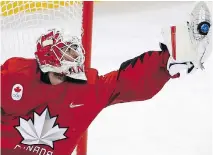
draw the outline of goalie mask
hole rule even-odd
[[[43,35],[38,39],[37,44],[37,50],[35,53],[36,58],[40,68],[44,73],[48,72],[52,72],[62,74],[67,76],[68,77],[80,80],[86,80],[86,78],[84,70],[84,59],[85,61],[84,52],[85,54],[84,49],[79,38],[77,37],[66,36],[62,36],[61,32],[59,31],[53,30],[49,30],[47,34]]]
[[[198,68],[204,69],[203,64],[209,56],[212,51],[211,46],[211,14],[205,2],[200,2],[195,5],[195,6],[190,15],[190,17],[189,21],[185,21],[183,24],[179,24],[174,26],[168,27],[163,28],[162,34],[163,36],[164,41],[167,46],[168,49],[174,60],[179,61],[191,61],[197,69]]]

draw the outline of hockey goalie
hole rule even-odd
[[[96,69],[88,68],[84,68],[84,49],[79,38],[75,37],[64,37],[63,33],[57,30],[50,30],[39,37],[37,44],[37,50],[35,53],[35,59],[30,59],[14,57],[7,60],[1,67],[1,155],[70,155],[84,132],[100,112],[105,108],[112,105],[126,102],[139,101],[144,101],[153,98],[164,86],[168,81],[174,78],[179,78],[182,73],[190,74],[199,69],[203,69],[206,61],[211,51],[210,44],[211,18],[210,13],[205,3],[202,2],[197,4],[192,12],[189,20],[183,24],[163,29],[163,35],[165,42],[160,44],[161,51],[148,51],[132,59],[126,61],[121,64],[119,69],[101,76]]]

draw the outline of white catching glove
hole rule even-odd
[[[183,71],[187,74],[192,73],[198,69],[204,69],[203,64],[208,58],[212,52],[212,48],[211,43],[212,45],[211,37],[212,39],[211,27],[212,25],[211,14],[208,8],[208,5],[204,2],[198,2],[193,8],[189,16],[188,20],[171,26],[168,26],[162,29],[162,34],[164,43],[167,47],[171,57],[168,62],[167,68],[169,72],[172,76]]]

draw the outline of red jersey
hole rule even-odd
[[[166,68],[169,55],[168,51],[150,51],[132,59],[122,63],[120,69],[109,73],[103,76],[99,76],[97,70],[93,69],[85,69],[87,79],[87,83],[64,82],[64,83],[57,85],[48,84],[41,81],[41,72],[38,67],[36,59],[12,58],[6,61],[1,67],[1,124],[2,142],[1,147],[2,155],[7,155],[18,154],[22,155],[27,154],[38,155],[70,155],[73,151],[76,144],[84,132],[102,109],[110,105],[126,102],[137,101],[143,101],[151,98],[161,90],[167,81],[171,78]]]

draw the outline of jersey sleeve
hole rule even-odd
[[[122,63],[118,71],[113,71],[103,76],[100,76],[98,81],[100,86],[100,91],[105,93],[107,101],[107,106],[119,103],[129,102],[136,101],[142,101],[150,99],[157,94],[172,77],[170,75],[167,70],[167,62],[169,58],[169,51],[150,51],[134,58]]]

